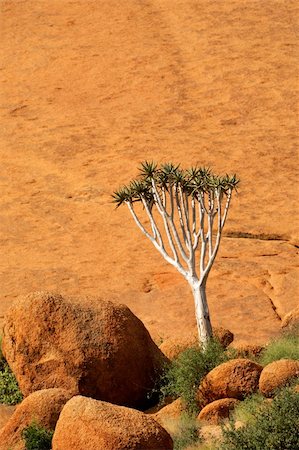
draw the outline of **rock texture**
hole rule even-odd
[[[169,435],[154,419],[143,413],[129,408],[114,405],[104,402],[80,396],[76,396],[69,401],[64,407],[57,424],[52,443],[53,450],[93,450],[97,449],[114,450],[169,450],[173,449],[172,439]]]
[[[219,424],[223,419],[228,418],[231,412],[239,402],[239,400],[232,398],[225,398],[223,399],[215,400],[214,402],[210,403],[203,408],[199,414],[198,417],[199,420],[202,420],[215,425]]]
[[[266,366],[261,373],[259,384],[259,389],[261,393],[267,397],[271,397],[274,396],[276,390],[288,384],[292,380],[297,377],[299,377],[299,361],[286,359],[282,359],[271,363]]]
[[[141,321],[125,306],[100,299],[69,299],[57,294],[37,292],[20,298],[7,314],[5,321],[3,339],[3,352],[18,381],[24,395],[43,388],[59,387],[94,398],[135,407],[147,406],[147,393],[153,388],[158,373],[165,358],[153,341]]]
[[[258,389],[259,378],[262,370],[262,366],[248,359],[233,359],[218,366],[211,371],[205,376],[200,385],[197,397],[198,401],[202,406],[215,400],[223,398],[229,398],[242,399],[246,396],[254,392]]]
[[[249,359],[260,355],[264,348],[263,346],[258,345],[246,344],[242,343],[238,344],[237,345],[233,343],[230,347],[235,350],[237,354],[237,358],[245,358]]]
[[[299,333],[299,305],[298,307],[294,309],[287,314],[286,314],[281,323],[282,328],[291,331],[296,329]]]
[[[165,426],[165,422],[166,422],[170,419],[175,419],[179,418],[181,414],[185,411],[186,411],[186,408],[181,398],[179,398],[174,401],[160,409],[159,411],[151,415],[157,421],[163,426]]]
[[[174,161],[184,166],[205,165],[220,173],[236,173],[241,180],[239,192],[233,199],[219,252],[208,283],[208,296],[212,320],[233,331],[237,340],[264,344],[280,330],[280,321],[272,306],[273,301],[281,318],[298,304],[298,219],[299,204],[296,193],[298,173],[298,93],[298,77],[297,0],[250,1],[226,0],[173,1],[169,0],[142,1],[32,0],[2,0],[1,5],[1,110],[0,163],[3,168],[0,179],[1,239],[2,252],[0,278],[1,292],[0,317],[16,296],[39,289],[60,291],[69,295],[97,295],[107,290],[116,294],[142,321],[155,339],[183,335],[195,324],[192,294],[185,280],[152,248],[124,208],[114,212],[110,193],[138,173],[136,166],[142,160]],[[290,195],[290,185],[294,186],[294,195]]]
[[[4,404],[0,404],[0,430],[6,424],[13,414],[16,408],[15,406],[8,405]]]
[[[54,430],[61,411],[66,402],[71,398],[72,394],[62,389],[55,388],[51,389],[47,389],[34,392],[22,401],[22,403],[17,406],[14,412],[6,424],[0,431],[0,450],[6,450],[11,448],[14,450],[25,450],[24,442],[22,438],[22,431],[34,421],[37,423],[50,430]]]

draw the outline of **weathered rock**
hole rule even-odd
[[[80,396],[76,396],[69,401],[64,407],[57,423],[52,443],[53,450],[93,450],[97,449],[114,450],[146,450],[164,450],[173,449],[173,444],[170,435],[151,417],[139,411],[121,406],[112,405],[112,404]]]
[[[37,292],[18,299],[17,303],[9,310],[5,320],[3,339],[3,352],[18,381],[24,395],[43,388],[59,387],[94,398],[134,407],[145,407],[147,403],[147,393],[152,390],[158,374],[166,358],[154,343],[141,321],[124,305],[115,304],[107,300],[82,298],[78,299],[65,298],[57,294]]]
[[[198,417],[199,420],[202,420],[215,425],[219,424],[223,419],[228,418],[231,412],[239,402],[239,400],[232,398],[225,398],[223,399],[215,400],[214,402],[210,403],[203,408],[199,414]]]
[[[218,340],[223,347],[225,348],[229,347],[227,346],[232,343],[234,339],[234,334],[229,330],[222,327],[215,327],[214,329],[213,327],[214,338]]]
[[[281,326],[283,329],[292,331],[296,329],[298,332],[299,330],[299,305],[298,307],[289,312],[283,319],[281,323]]]
[[[13,414],[4,427],[0,431],[0,450],[6,450],[10,448],[14,450],[25,450],[24,442],[22,438],[22,431],[34,421],[35,422],[50,430],[54,430],[57,421],[61,411],[66,402],[71,398],[72,394],[62,389],[55,388],[51,389],[47,389],[34,392],[22,401],[22,403],[17,406]]]
[[[159,411],[151,415],[155,420],[163,426],[165,427],[166,424],[169,419],[178,419],[181,415],[186,409],[181,398],[179,398],[174,401],[160,409]]]
[[[276,390],[286,385],[293,379],[299,376],[299,361],[287,359],[283,359],[281,360],[275,361],[267,365],[263,370],[260,377],[259,384],[259,389],[261,393],[267,397],[273,397]]]
[[[208,373],[201,382],[198,392],[197,399],[200,405],[205,405],[215,400],[223,398],[231,398],[242,399],[246,396],[254,392],[258,389],[259,378],[262,370],[262,366],[248,359],[233,359],[218,366]]]
[[[16,408],[15,406],[3,404],[0,404],[0,430],[6,424],[13,414]]]
[[[164,341],[159,347],[166,357],[171,360],[176,359],[178,355],[184,351],[189,348],[193,348],[199,346],[198,335],[196,331],[188,336],[186,336],[179,338],[170,338]],[[228,330],[224,328],[220,327],[213,328],[214,337],[219,341],[221,345],[225,348],[232,342],[234,337],[232,333]]]
[[[229,347],[235,350],[237,354],[237,358],[243,358],[250,359],[251,357],[255,357],[260,355],[264,348],[264,347],[259,345],[245,344],[233,344],[233,345]]]

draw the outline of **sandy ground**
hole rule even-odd
[[[16,296],[36,290],[54,290],[64,294],[98,295],[128,304],[143,321],[157,341],[171,336],[188,334],[195,323],[192,296],[184,280],[157,253],[136,228],[126,209],[115,210],[111,202],[111,192],[137,174],[137,165],[145,159],[207,165],[220,173],[237,173],[241,180],[238,196],[234,196],[221,249],[208,283],[208,293],[213,323],[230,328],[238,341],[265,342],[279,331],[281,318],[298,303],[298,193],[298,60],[298,3],[294,0],[117,0],[1,0],[0,63],[1,127],[0,160],[1,215],[0,304],[1,321],[6,310]]]

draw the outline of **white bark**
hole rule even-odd
[[[191,197],[191,205],[189,205],[187,195],[182,191],[181,186],[171,186],[169,192],[164,188],[159,192],[153,179],[152,184],[152,191],[156,208],[162,219],[172,256],[169,255],[165,247],[162,236],[149,206],[145,198],[141,197],[142,203],[150,221],[152,234],[145,229],[134,210],[133,203],[127,201],[126,203],[137,225],[145,236],[149,239],[162,256],[183,275],[188,282],[192,290],[195,306],[195,311],[199,340],[204,348],[212,335],[212,330],[206,294],[206,285],[208,276],[219,249],[222,231],[226,220],[231,198],[232,190],[228,191],[224,210],[222,214],[222,198],[223,194],[219,188],[208,194],[208,200],[205,201],[205,192],[199,192],[196,197]],[[174,202],[176,207],[178,224],[183,238],[184,245],[181,241],[175,221],[175,213]],[[197,268],[196,253],[200,242],[200,256]],[[217,228],[216,236],[213,240],[213,226],[217,221]],[[195,201],[198,201],[198,213],[195,207]],[[184,262],[186,268],[180,263],[180,257]],[[169,194],[169,202],[166,200]]]

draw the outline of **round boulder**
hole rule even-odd
[[[20,388],[25,396],[39,389],[59,387],[97,399],[138,408],[148,407],[148,394],[152,390],[166,358],[152,340],[148,332],[142,323],[126,306],[98,298],[65,298],[60,295],[44,292],[38,292],[19,298],[5,317],[3,340],[3,352],[19,383]]]
[[[282,360],[275,361],[267,365],[263,370],[260,377],[259,384],[259,389],[262,394],[267,397],[273,397],[276,390],[290,383],[290,381],[299,376],[299,361],[287,359],[280,359]]]
[[[22,401],[22,403],[17,406],[14,412],[2,429],[0,431],[0,449],[6,450],[12,448],[15,450],[22,450],[26,448],[22,437],[23,430],[33,422],[38,424],[49,430],[54,430],[61,411],[66,402],[71,398],[72,394],[62,389],[54,388],[52,389],[47,389],[34,392]]]
[[[231,412],[239,402],[239,400],[232,398],[223,398],[225,399],[220,399],[206,405],[201,411],[198,416],[198,420],[202,420],[211,424],[217,425],[224,419],[228,418]]]
[[[122,450],[126,449],[135,450],[173,450],[173,445],[172,440],[169,434],[151,417],[139,411],[132,409],[80,396],[75,396],[64,407],[57,423],[52,443],[53,450],[92,450],[96,449],[115,450]]]
[[[258,389],[259,378],[262,370],[262,366],[248,359],[233,359],[216,367],[205,376],[200,385],[198,392],[197,399],[200,405],[202,406],[222,398],[229,398],[242,399],[246,396],[254,392]]]

